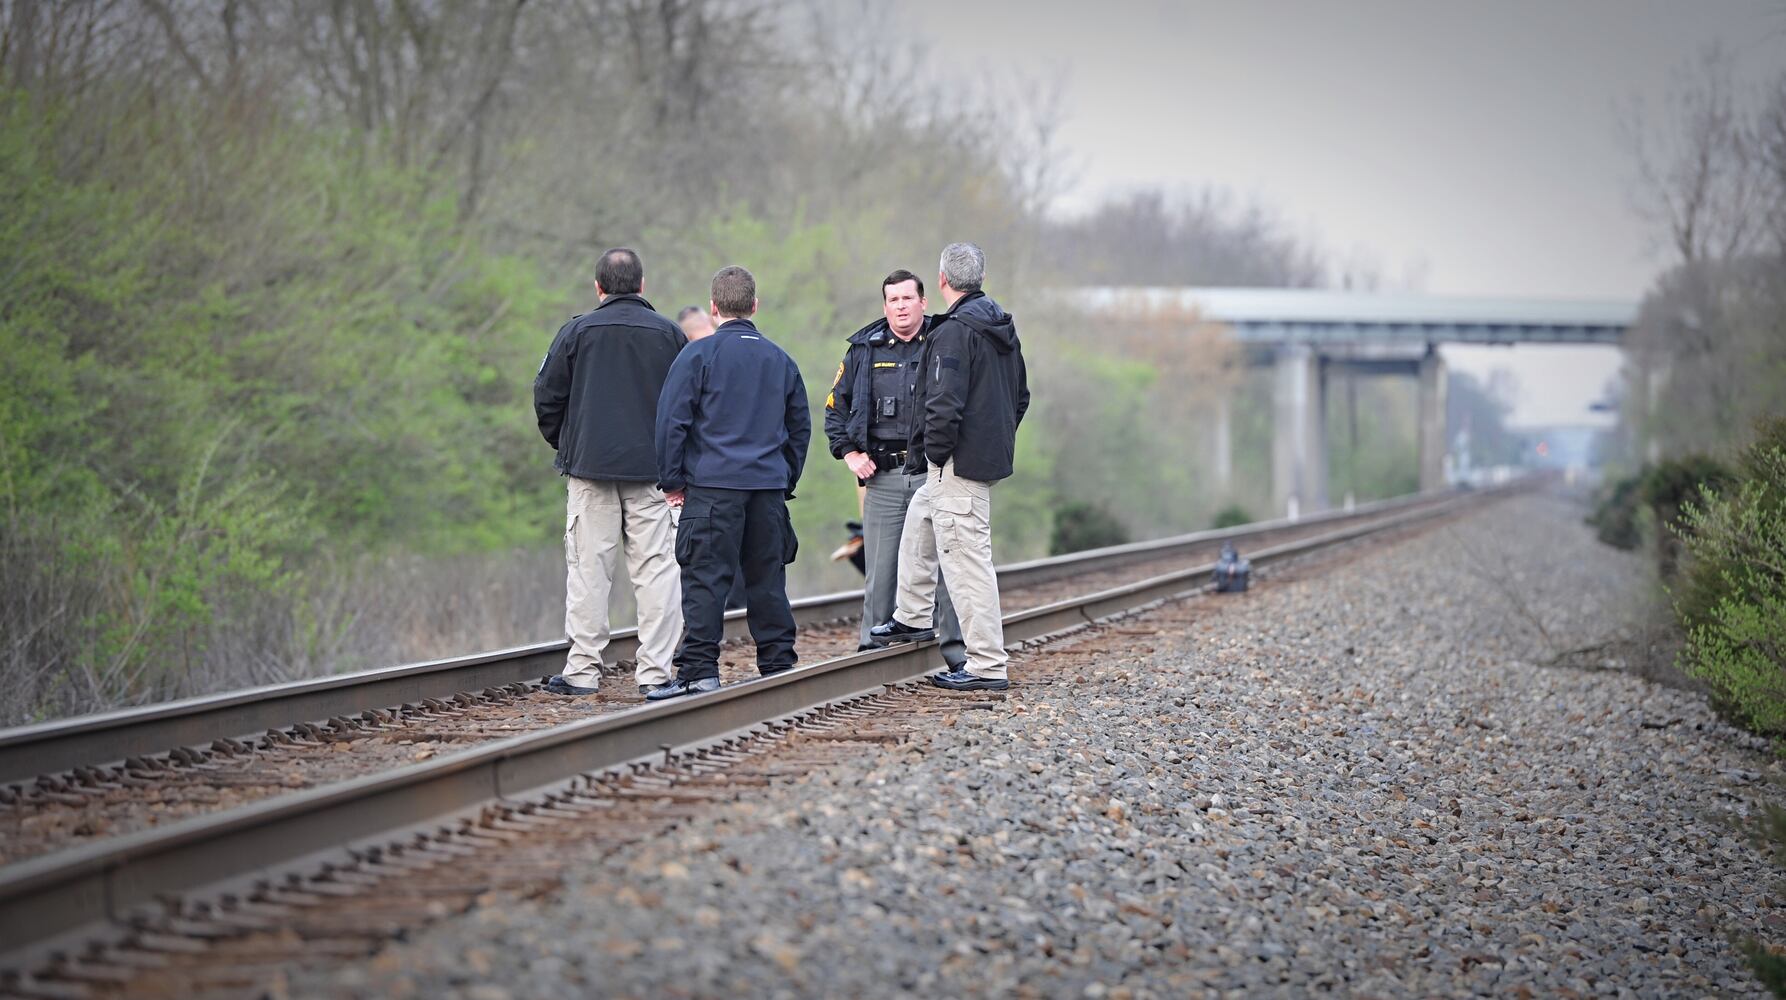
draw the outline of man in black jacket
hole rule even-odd
[[[681,331],[642,297],[643,265],[634,250],[616,247],[599,258],[595,281],[599,307],[566,323],[556,335],[534,383],[535,410],[542,436],[558,451],[554,466],[567,478],[568,499],[565,538],[567,569],[566,629],[571,645],[564,672],[548,681],[548,692],[585,696],[596,692],[609,635],[608,606],[617,556],[623,547],[637,598],[639,643],[634,678],[645,693],[670,682],[673,650],[681,627],[681,590],[674,554],[674,518],[662,492],[653,486],[658,474],[654,437],[658,398],[670,368],[687,341]]]
[[[924,315],[924,286],[915,274],[899,268],[881,282],[884,316],[853,334],[825,404],[825,430],[832,455],[842,460],[865,488],[862,516],[864,595],[859,648],[872,648],[871,628],[889,619],[895,608],[900,542],[911,498],[923,484],[924,476],[905,473],[909,442],[919,414],[917,391],[930,318]],[[943,582],[937,588],[935,620],[942,639],[942,656],[952,670],[966,664],[960,628]]]
[[[744,576],[749,630],[756,645],[757,670],[765,676],[794,667],[796,628],[785,587],[785,566],[793,561],[798,547],[786,507],[802,472],[811,431],[811,419],[804,385],[795,362],[751,323],[757,304],[754,277],[743,267],[729,266],[714,274],[710,307],[720,324],[713,335],[690,345],[676,361],[664,384],[657,416],[658,483],[670,503],[681,507],[675,554],[681,566],[685,636],[675,655],[677,679],[646,694],[653,701],[719,689],[718,658],[723,632],[723,600],[737,572]]]
[[[938,284],[949,309],[931,328],[923,355],[923,409],[908,446],[908,471],[925,473],[926,481],[911,500],[901,542],[897,609],[890,620],[870,630],[877,643],[927,640],[935,635],[932,625],[938,570],[947,578],[966,644],[967,666],[932,676],[935,685],[956,690],[1005,689],[1008,685],[1000,603],[992,556],[990,519],[992,483],[1012,475],[1016,430],[1030,403],[1024,361],[1012,317],[982,292],[984,253],[972,243],[954,243],[943,249]]]

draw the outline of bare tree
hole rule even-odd
[[[1673,95],[1668,128],[1654,134],[1634,112],[1626,117],[1625,130],[1638,167],[1637,209],[1656,224],[1680,262],[1689,264],[1710,259],[1730,259],[1755,250],[1766,216],[1761,210],[1767,197],[1760,138],[1750,123],[1732,81],[1729,56],[1719,47],[1709,48],[1692,69],[1679,75]]]
[[[1650,137],[1627,125],[1639,167],[1638,204],[1672,251],[1673,265],[1650,292],[1626,345],[1632,361],[1623,398],[1630,409],[1625,418],[1668,452],[1717,449],[1744,437],[1757,417],[1778,410],[1785,387],[1778,374],[1786,368],[1786,140],[1786,76],[1778,79],[1765,101],[1743,101],[1731,81],[1730,61],[1724,53],[1712,48],[1680,79],[1668,125]]]

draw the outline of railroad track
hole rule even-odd
[[[371,726],[387,726],[406,717],[442,716],[473,703],[526,694],[561,667],[568,644],[563,640],[269,686],[0,730],[0,805],[40,793],[75,794],[84,782],[121,777],[132,769],[149,775],[228,756]],[[999,568],[1001,593],[1022,591],[1148,562],[1169,562],[1216,548],[1225,540],[1242,544],[1445,502],[1447,493],[1395,498],[1291,521],[1279,520],[1095,550]],[[805,634],[859,614],[861,590],[804,598],[793,603],[796,622]],[[630,663],[637,650],[636,629],[616,630],[605,658],[611,663]],[[743,611],[726,614],[726,638],[746,638]]]
[[[77,995],[119,978],[119,962],[131,967],[181,951],[180,939],[251,936],[304,900],[325,899],[347,887],[461,852],[438,838],[500,842],[551,816],[579,814],[660,768],[698,766],[709,772],[751,757],[745,749],[809,733],[826,719],[893,694],[936,664],[934,643],[846,656],[693,699],[615,711],[417,763],[27,860],[0,871],[0,936],[11,972],[0,988]],[[1443,516],[1485,495],[1403,499],[1293,524],[1275,522],[1009,567],[1000,575],[1031,587],[1058,580],[1083,590],[1106,571],[1155,562],[1231,540],[1260,542],[1277,533],[1320,533],[1250,553],[1260,566]],[[1210,567],[1201,564],[1008,614],[1005,633],[1010,644],[1035,640],[1203,589]],[[391,690],[389,683],[454,683],[448,678],[482,676],[498,662],[529,677],[555,669],[565,645],[551,644],[363,674],[361,706]],[[295,684],[254,692],[111,716],[110,746],[127,734],[131,715],[159,734],[174,714],[237,725],[256,704],[269,714],[308,704]],[[859,593],[801,601],[806,622],[837,619],[859,607]],[[338,701],[355,687],[322,683],[312,696]],[[20,978],[47,960],[62,978]],[[409,861],[397,862],[406,834],[421,837]],[[92,733],[94,720],[76,720],[72,727]],[[188,902],[202,886],[209,904]],[[155,769],[125,768],[153,779]]]
[[[342,689],[330,678],[304,685],[283,685],[18,731],[15,753],[44,744],[65,759],[75,756],[82,740],[98,740],[91,750],[103,753],[126,741],[135,747],[152,746],[169,723],[185,726],[195,742],[157,754],[141,752],[111,763],[85,764],[0,786],[0,865],[308,788],[391,770],[438,755],[633,707],[641,702],[632,684],[615,679],[595,698],[568,699],[538,694],[538,677],[560,664],[564,643],[552,643],[542,663],[534,647],[364,673],[365,684]],[[1005,610],[1015,611],[1176,569],[1234,539],[1249,547],[1318,533],[1333,525],[1440,502],[1438,497],[1415,497],[1292,524],[1274,522],[1083,553],[1004,568],[1001,590]],[[859,591],[798,602],[805,617],[798,646],[806,663],[855,653],[856,625],[838,618],[859,613]],[[294,689],[322,688],[320,695],[360,711],[324,719],[291,722]],[[379,706],[394,676],[405,679],[426,676],[439,686],[441,697],[426,696],[400,704]],[[728,684],[755,676],[749,641],[739,638],[722,651],[721,672]],[[481,690],[451,690],[452,683],[487,679],[493,663],[528,678]],[[206,721],[238,726],[249,706],[262,714],[251,723],[268,727],[258,735],[197,728]],[[630,655],[633,637],[627,633],[618,652]]]

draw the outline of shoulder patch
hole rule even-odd
[[[840,361],[831,387],[835,388],[841,381],[845,373],[845,365]]]

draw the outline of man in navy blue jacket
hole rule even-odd
[[[756,644],[758,672],[768,676],[794,667],[796,628],[786,591],[785,566],[795,558],[797,544],[787,510],[804,465],[812,426],[804,384],[793,359],[759,332],[750,319],[758,307],[753,275],[741,266],[727,266],[713,277],[710,309],[720,324],[714,334],[685,348],[671,368],[659,400],[656,427],[659,485],[670,504],[681,508],[675,551],[681,570],[685,632],[675,656],[676,680],[647,693],[651,701],[716,690],[725,598],[735,571],[744,576],[749,630]]]

